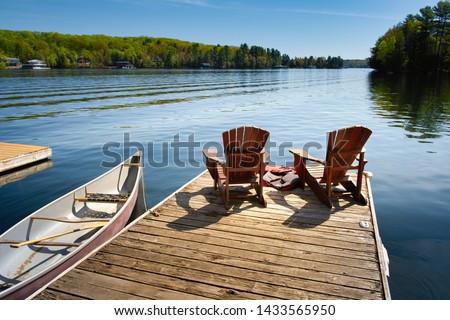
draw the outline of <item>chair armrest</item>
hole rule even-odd
[[[317,158],[314,157],[308,154],[305,150],[301,149],[290,149],[289,152],[300,157],[301,158],[312,161],[320,163],[325,165],[325,161],[321,159]]]
[[[222,158],[217,157],[217,150],[215,149],[203,149],[203,154],[207,160],[208,160],[217,164],[221,165],[225,163],[225,160],[221,159]]]

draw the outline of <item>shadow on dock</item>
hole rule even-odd
[[[210,175],[206,171],[152,209],[153,214],[148,214],[138,219],[110,243],[37,295],[36,299],[274,299],[302,300],[307,299],[390,299],[380,241],[371,205],[357,205],[352,198],[341,198],[331,210],[320,203],[308,188],[283,191],[264,188],[268,205],[266,209],[256,200],[233,200],[230,209],[226,210],[218,193],[213,187]],[[360,227],[361,220],[369,223],[367,228]],[[365,183],[362,190],[366,195],[369,191]]]

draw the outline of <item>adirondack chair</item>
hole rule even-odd
[[[219,192],[225,204],[225,208],[228,208],[231,196],[230,189],[230,185],[241,184],[246,184],[250,183],[256,190],[256,195],[259,199],[261,204],[267,206],[263,193],[263,183],[262,179],[265,172],[265,153],[264,146],[269,136],[269,132],[263,129],[251,126],[244,126],[223,132],[222,136],[223,140],[225,159],[220,159],[217,155],[217,151],[210,149],[203,150],[207,167],[214,181],[214,186]],[[233,195],[233,198],[241,198],[249,195]]]
[[[365,198],[361,193],[362,180],[364,167],[367,161],[364,158],[365,150],[364,145],[373,131],[360,125],[333,131],[328,134],[328,139],[326,157],[325,161],[311,156],[305,151],[300,149],[291,149],[290,151],[294,156],[294,165],[300,179],[300,186],[304,189],[306,182],[318,199],[330,208],[332,207],[332,198],[345,195],[352,194],[355,200],[363,204],[367,203]],[[348,172],[350,170],[357,170],[356,179],[356,186]],[[342,190],[345,189],[344,193],[338,190],[340,185]],[[321,187],[324,183],[325,188]]]

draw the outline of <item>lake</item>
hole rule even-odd
[[[6,184],[0,183],[0,233],[45,204],[106,171],[110,166],[140,147],[144,149],[145,173],[145,190],[148,206],[152,206],[204,170],[201,149],[221,143],[221,131],[247,124],[265,128],[271,132],[270,147],[271,161],[286,165],[293,161],[289,148],[308,148],[312,155],[323,157],[326,140],[326,132],[351,125],[365,125],[374,132],[366,145],[367,170],[374,173],[373,190],[381,237],[390,257],[390,286],[393,299],[450,299],[450,213],[448,196],[450,192],[450,82],[449,76],[380,76],[367,69],[344,69],[340,70],[267,70],[253,71],[229,70],[0,70],[0,141],[49,146],[53,149],[52,161],[20,180]]]

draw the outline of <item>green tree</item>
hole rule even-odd
[[[290,60],[290,59],[289,55],[285,54],[283,54],[281,58],[281,65],[285,66],[289,66]]]
[[[382,36],[378,40],[374,48],[372,48],[369,63],[372,68],[386,72],[415,71],[423,72],[443,70],[450,71],[450,1],[440,1],[432,8],[429,6],[420,9],[420,14],[414,15],[408,15],[404,21],[395,27],[389,30]]]
[[[436,48],[437,63],[439,69],[441,60],[445,60],[447,52],[447,48],[450,42],[448,38],[450,30],[450,2],[446,1],[440,1],[433,9],[435,16],[435,26]]]
[[[248,45],[245,43],[240,45],[240,47],[236,50],[234,59],[235,67],[238,68],[249,68],[249,49]]]
[[[325,58],[323,57],[318,57],[316,60],[315,66],[320,69],[322,69],[326,67],[327,66],[327,62]]]

